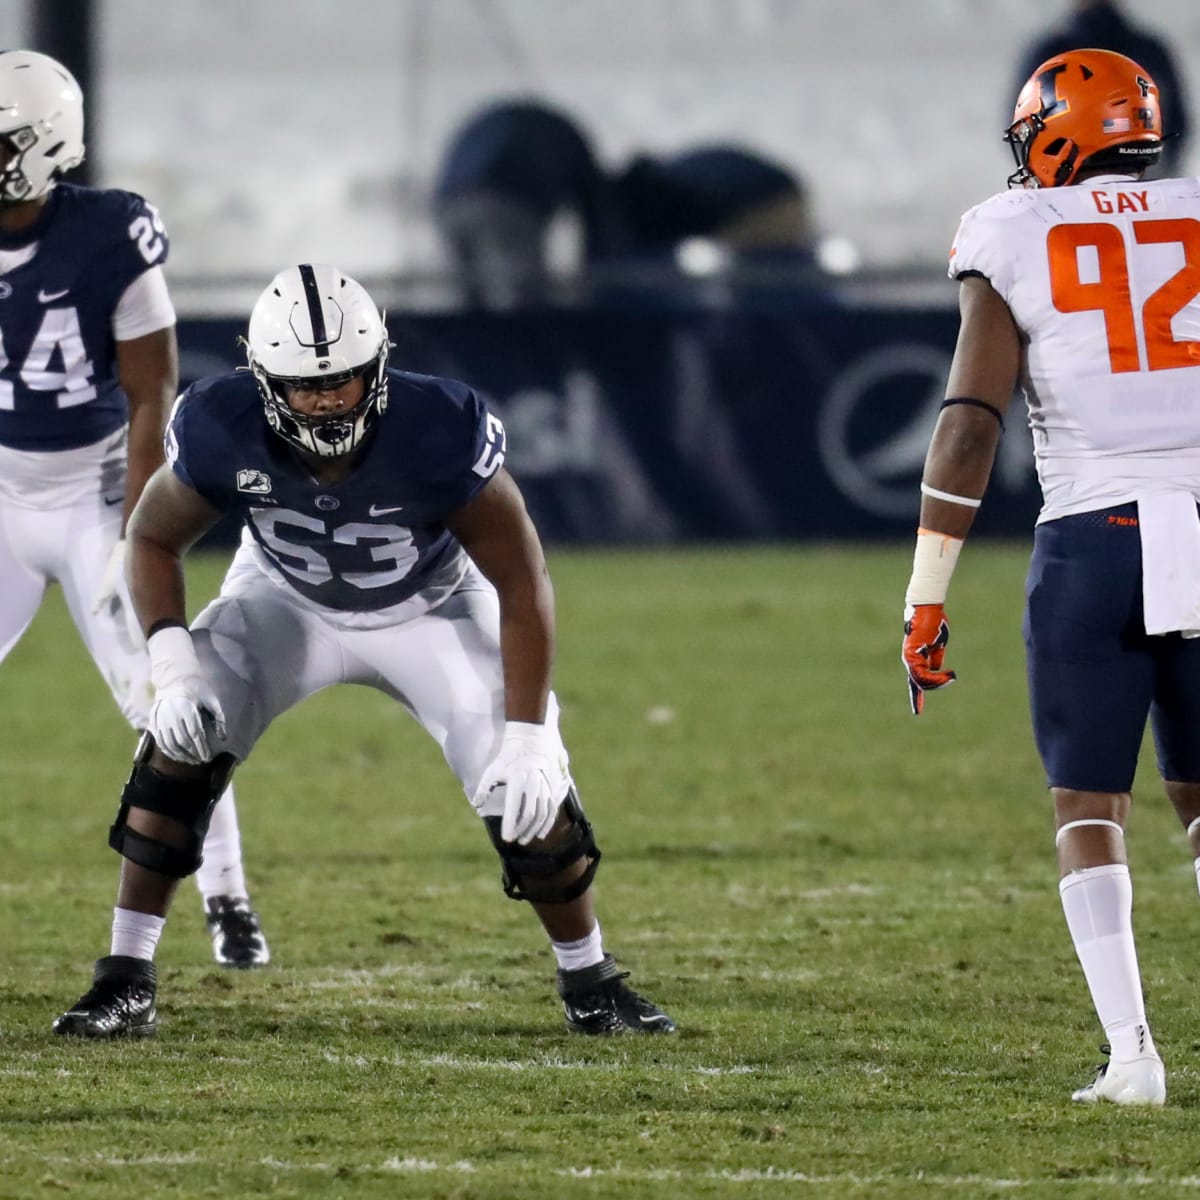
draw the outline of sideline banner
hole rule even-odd
[[[743,312],[617,313],[583,309],[498,315],[391,315],[392,366],[463,379],[487,394],[508,428],[509,465],[546,540],[597,543],[910,536],[917,518],[918,486],[924,454],[942,396],[957,327],[957,312],[833,308],[787,315]],[[1023,404],[1015,401],[976,529],[983,534],[1029,535],[1040,504]],[[235,339],[245,330],[242,321],[197,319],[180,321],[181,373],[185,382],[245,363]]]

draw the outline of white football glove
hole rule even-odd
[[[523,844],[547,835],[554,825],[558,810],[571,788],[567,754],[556,732],[544,725],[510,721],[505,724],[504,738],[499,753],[484,772],[472,801],[474,807],[481,811],[487,804],[491,793],[498,788],[504,788],[504,808],[501,825],[501,840]]]
[[[124,574],[126,548],[126,539],[122,537],[115,542],[108,559],[94,599],[93,613],[98,614],[107,610],[114,619],[122,622],[130,648],[136,651],[145,647],[145,641],[141,627],[131,602]]]
[[[159,749],[169,758],[186,764],[199,765],[210,761],[213,755],[208,736],[208,724],[220,740],[225,737],[225,717],[217,695],[204,675],[196,654],[190,633],[180,626],[171,626],[154,633],[147,643],[151,662],[151,682],[156,692],[147,727]]]

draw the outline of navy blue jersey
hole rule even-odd
[[[139,196],[122,190],[103,190],[60,184],[53,189],[35,226],[17,235],[0,235],[0,250],[18,250],[37,242],[34,257],[0,277],[0,445],[22,450],[59,451],[90,444],[112,433],[126,421],[128,404],[116,377],[115,346],[111,328],[114,310],[128,285],[146,270],[167,260],[168,240],[156,210]]]
[[[447,515],[471,499],[504,462],[504,428],[473,389],[456,381],[388,370],[389,401],[348,475],[335,484],[316,481],[286,442],[268,428],[257,383],[247,371],[206,378],[190,386],[175,406],[166,434],[166,459],[178,477],[221,512],[238,514],[268,558],[303,596],[327,607],[346,612],[379,610],[409,599],[459,557],[461,549],[444,524]]]

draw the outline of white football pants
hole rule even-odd
[[[112,549],[120,535],[121,504],[106,505],[99,495],[68,507],[44,509],[25,508],[0,499],[0,655],[1,663],[21,637],[38,611],[48,584],[59,581],[70,615],[124,717],[137,730],[145,727],[152,695],[149,679],[149,663],[144,648],[133,646],[122,615],[108,610],[92,611]],[[122,583],[122,601],[129,599]]]
[[[120,535],[122,504],[106,504],[98,494],[64,507],[36,509],[20,506],[0,496],[0,663],[5,659],[35,617],[50,582],[58,580],[73,621],[125,719],[139,732],[145,728],[153,695],[149,679],[149,661],[144,646],[133,646],[122,613],[108,610],[92,611],[112,549]],[[228,879],[233,892],[244,892],[239,831],[232,787],[223,794],[213,814],[199,886],[207,879],[209,892]],[[119,585],[123,603],[130,603],[123,579]]]
[[[503,672],[499,646],[499,605],[495,590],[473,566],[450,597],[434,609],[383,627],[351,630],[335,623],[339,614],[306,605],[292,589],[265,576],[244,548],[235,558],[218,597],[200,614],[192,628],[199,659],[221,702],[226,720],[226,740],[211,743],[216,752],[228,751],[242,762],[272,721],[295,704],[332,684],[351,683],[373,687],[401,703],[436,741],[468,798],[473,796],[482,773],[499,751],[505,724]],[[558,733],[558,704],[551,694],[546,723]],[[496,808],[481,815],[498,816],[503,813],[503,791],[496,790]]]

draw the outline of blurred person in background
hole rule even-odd
[[[610,184],[595,156],[590,140],[573,118],[550,105],[533,99],[493,103],[467,120],[451,138],[435,175],[431,212],[468,306],[501,311],[547,303],[556,296],[556,272],[550,239],[558,221],[576,243],[569,247],[563,273],[581,278],[589,263],[610,253],[619,234],[619,219],[613,211]]]
[[[1068,50],[1087,48],[1103,49],[1124,55],[1140,65],[1158,85],[1164,134],[1163,150],[1159,162],[1146,177],[1175,176],[1180,173],[1188,145],[1191,126],[1186,92],[1167,42],[1152,31],[1131,23],[1115,0],[1073,0],[1071,11],[1061,23],[1031,43],[1021,55],[1012,94],[1017,93],[1039,64]]]
[[[50,582],[58,581],[75,625],[125,718],[139,731],[147,727],[152,694],[146,645],[132,609],[125,579],[125,524],[147,480],[162,461],[162,427],[177,386],[175,315],[162,270],[169,242],[156,208],[131,192],[73,186],[58,179],[84,159],[83,100],[78,84],[61,64],[39,53],[17,50],[0,54],[0,463],[0,662],[9,654],[33,619]],[[250,967],[268,962],[268,947],[246,890],[234,797],[226,791],[215,813],[198,881],[216,961],[227,967]],[[114,953],[138,944],[137,936],[119,924],[114,929]]]
[[[1200,199],[1194,179],[1143,179],[1164,146],[1157,87],[1138,62],[1107,51],[1085,49],[1052,56],[1024,84],[1006,137],[1018,163],[1010,187],[965,214],[951,251],[950,274],[960,281],[961,326],[944,402],[927,454],[913,573],[907,590],[903,650],[912,710],[920,714],[926,693],[954,681],[943,663],[950,631],[943,608],[950,580],[988,482],[1005,412],[1019,380],[1027,402],[1043,499],[1026,587],[1024,634],[1033,729],[1054,805],[1062,909],[1107,1045],[1108,1060],[1073,1100],[1161,1106],[1166,1094],[1164,1069],[1147,1020],[1132,923],[1132,889],[1124,839],[1137,760],[1148,719],[1167,796],[1184,826],[1200,879],[1200,361]]]
[[[725,144],[702,144],[667,156],[635,155],[613,182],[625,233],[626,264],[669,290],[673,288],[686,304],[702,298],[705,307],[740,310],[764,300],[773,307],[794,299],[803,304],[834,301],[816,254],[817,243],[808,190],[799,177],[785,166],[748,147]],[[645,267],[658,266],[658,275],[646,276]]]
[[[635,155],[624,168],[611,173],[603,167],[578,122],[542,101],[520,100],[495,102],[465,122],[451,139],[435,177],[432,215],[467,306],[498,311],[582,298],[659,307],[669,298],[689,299],[692,271],[702,278],[715,275],[745,286],[803,287],[821,279],[807,188],[786,167],[748,148],[723,144],[703,145],[665,156]]]
[[[157,698],[113,827],[123,861],[118,908],[147,922],[154,936],[136,953],[126,950],[98,960],[92,989],[54,1023],[57,1034],[102,1038],[152,1035],[156,1026],[155,945],[178,881],[194,868],[212,802],[276,716],[327,686],[350,682],[376,688],[399,703],[433,736],[480,817],[500,859],[505,894],[529,902],[551,943],[567,1028],[583,1034],[672,1033],[672,1018],[628,987],[602,940],[590,886],[601,857],[569,772],[551,680],[555,606],[540,541],[505,463],[505,430],[479,394],[461,382],[389,369],[389,337],[378,308],[360,285],[331,266],[302,264],[277,274],[251,310],[247,345],[249,370],[209,378],[189,387],[173,411],[167,435],[168,462],[153,475],[131,519],[133,601],[149,635]],[[218,596],[187,629],[181,557],[224,512],[243,522],[243,539]]]
[[[636,156],[615,181],[620,208],[630,233],[633,253],[674,253],[680,243],[690,238],[705,238],[719,243],[745,262],[760,257],[812,266],[814,237],[807,190],[793,172],[765,156],[740,146],[701,145],[667,157]]]

